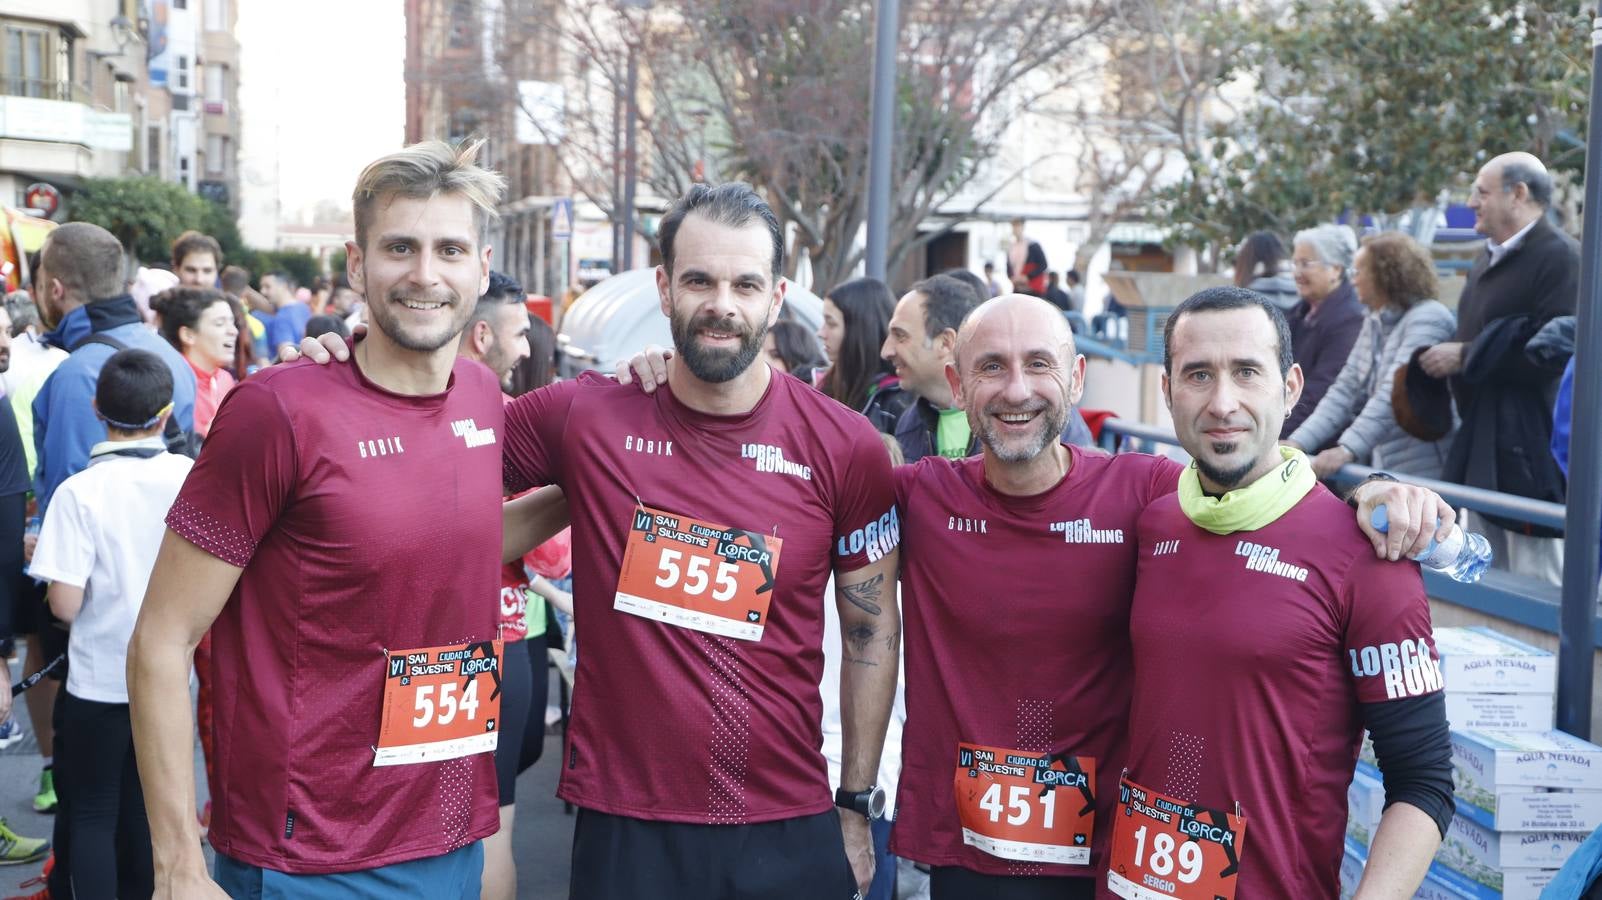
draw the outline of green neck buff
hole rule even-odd
[[[1284,462],[1250,484],[1215,498],[1204,494],[1194,461],[1181,475],[1178,487],[1178,497],[1182,511],[1197,526],[1216,534],[1226,534],[1259,529],[1275,521],[1298,503],[1317,483],[1309,463],[1303,452],[1282,446],[1279,450]]]

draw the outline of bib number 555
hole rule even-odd
[[[681,590],[685,595],[702,596],[714,582],[716,586],[710,593],[711,598],[721,602],[727,602],[734,597],[738,589],[736,578],[739,570],[737,564],[726,561],[717,561],[715,571],[711,571],[714,561],[703,557],[664,547],[661,551],[655,583],[660,588]]]

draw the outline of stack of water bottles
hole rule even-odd
[[[1556,662],[1554,655],[1484,627],[1436,629],[1433,635],[1440,660],[1451,727],[1457,814],[1416,897],[1437,900],[1535,899],[1568,857],[1602,821],[1602,747],[1553,729]],[[1361,877],[1370,842],[1384,808],[1384,787],[1370,744],[1365,740],[1348,797],[1349,812],[1345,858],[1341,868],[1342,896],[1350,897]],[[1419,557],[1420,564],[1463,583],[1477,581],[1492,560],[1485,538],[1454,527],[1453,534]],[[1384,531],[1383,508],[1376,511],[1375,526]]]

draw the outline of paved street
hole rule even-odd
[[[545,753],[540,762],[522,776],[518,786],[518,811],[514,836],[518,869],[518,896],[530,900],[564,900],[567,896],[568,867],[573,817],[563,814],[563,804],[555,798],[556,762],[560,757],[560,736],[547,735]],[[31,726],[17,699],[23,728],[29,732],[25,740],[0,752],[0,813],[18,833],[32,837],[49,835],[54,817],[34,813],[30,803],[37,786],[39,756]],[[0,897],[13,896],[21,882],[38,874],[39,864],[0,868]],[[199,776],[201,763],[197,743],[196,769]],[[20,673],[21,667],[13,663],[13,673]],[[196,781],[204,792],[204,779]]]

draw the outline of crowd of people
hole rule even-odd
[[[0,415],[0,547],[14,569],[11,630],[26,643],[25,702],[46,766],[35,808],[57,811],[50,842],[0,830],[7,862],[52,857],[45,897],[515,896],[515,780],[542,757],[550,652],[576,667],[557,795],[578,808],[569,866],[573,898],[847,898],[1310,897],[1336,894],[1348,781],[1364,730],[1371,733],[1388,800],[1357,896],[1411,896],[1453,815],[1448,730],[1424,587],[1411,556],[1455,525],[1441,498],[1381,471],[1342,499],[1317,479],[1354,460],[1399,474],[1474,477],[1488,454],[1502,490],[1501,449],[1458,449],[1469,433],[1544,451],[1553,431],[1498,435],[1568,359],[1532,356],[1564,302],[1543,292],[1538,315],[1516,290],[1559,291],[1569,241],[1543,221],[1551,183],[1531,156],[1497,157],[1480,173],[1473,202],[1491,246],[1452,317],[1426,252],[1409,238],[1330,226],[1243,241],[1234,286],[1198,291],[1166,319],[1161,389],[1190,462],[1096,450],[1080,410],[1087,369],[1039,248],[1016,223],[1005,288],[964,269],[932,275],[898,293],[871,277],[830,287],[816,336],[786,313],[781,225],[747,185],[695,185],[659,221],[656,281],[673,348],[636,357],[626,372],[554,380],[555,338],[515,280],[492,270],[488,231],[504,186],[468,146],[423,142],[373,162],[357,180],[347,279],[299,287],[287,273],[263,273],[258,291],[204,234],[175,241],[170,275],[123,280],[121,245],[104,229],[79,223],[53,230],[32,270],[36,324],[16,305],[11,417]],[[1503,528],[1511,557],[1545,561],[1538,536]],[[198,731],[208,803],[192,773]]]

